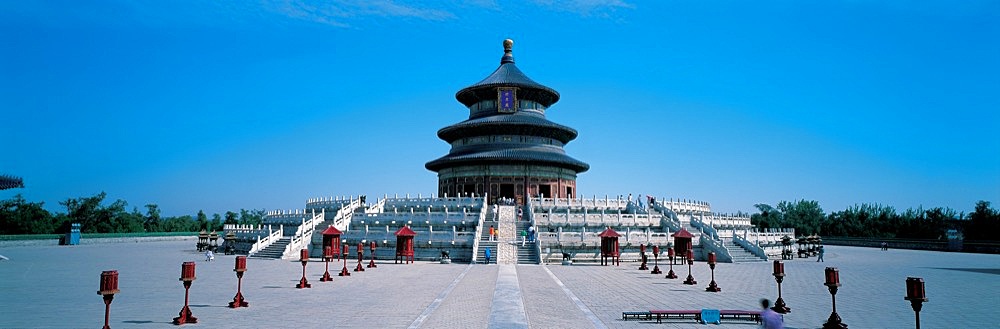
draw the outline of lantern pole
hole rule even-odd
[[[787,307],[782,297],[782,293],[781,286],[784,275],[785,277],[783,262],[776,260],[773,263],[773,275],[777,283],[778,289],[778,297],[775,302],[774,306],[771,309],[777,313],[786,314],[790,312],[790,308]]]
[[[232,302],[227,305],[231,308],[247,307],[248,303],[245,301],[243,296],[241,292],[241,286],[242,278],[246,270],[246,256],[237,256],[235,263],[234,270],[238,279],[238,290]]]
[[[927,300],[924,288],[924,282],[922,278],[914,277],[908,277],[906,280],[906,286],[907,296],[903,299],[911,301],[911,306],[915,313],[915,328],[920,329],[920,319],[919,314],[922,308],[922,303],[929,301]]]
[[[362,264],[363,260],[363,253],[364,247],[362,242],[359,242],[357,246],[357,252],[358,256],[357,258],[358,260],[357,265],[354,271],[357,272],[365,271],[365,270]]]
[[[307,288],[311,288],[311,284],[309,284],[305,275],[306,273],[306,266],[308,262],[309,258],[309,254],[308,249],[300,249],[300,261],[302,265],[302,276],[299,282],[295,287],[300,289]]]
[[[110,329],[109,322],[110,306],[116,293],[121,292],[118,288],[118,274],[117,270],[110,270],[101,272],[100,290],[97,293],[103,296],[103,299],[106,307],[105,310],[105,319],[103,329]]]
[[[693,253],[691,249],[690,248],[686,251],[689,270],[689,273],[686,279],[683,283],[687,285],[692,285],[697,284],[697,282],[691,273],[691,268],[694,262]]]
[[[376,242],[372,241],[370,243],[370,249],[371,253],[369,265],[368,263],[367,267],[370,268],[377,268],[377,266],[374,261],[375,258]]]
[[[720,292],[721,288],[717,284],[714,279],[714,272],[716,265],[716,254],[713,252],[709,252],[708,257],[708,263],[711,269],[711,281],[709,285],[706,289],[706,291],[711,292]]]
[[[342,249],[341,258],[343,263],[343,267],[340,273],[339,272],[339,276],[350,276],[351,274],[348,270],[346,266],[346,264],[347,260],[346,255],[348,252],[348,246],[345,242]]]
[[[846,329],[848,326],[842,323],[840,316],[836,313],[836,305],[835,296],[838,290],[841,285],[839,281],[839,272],[837,268],[833,267],[827,267],[825,270],[826,285],[829,289],[832,299],[832,312],[826,323],[823,325],[823,329]]]
[[[679,277],[675,274],[675,273],[672,268],[674,262],[675,252],[673,248],[668,247],[668,258],[670,263],[669,268],[669,270],[665,278],[670,279],[675,279]]]
[[[321,282],[328,282],[333,280],[329,272],[329,263],[333,255],[332,247],[329,246],[324,247],[324,252],[325,270],[324,275],[320,279]]]
[[[182,277],[178,280],[182,281],[185,288],[185,302],[183,307],[178,316],[173,319],[173,324],[178,325],[189,323],[197,323],[197,318],[193,316],[189,306],[189,289],[196,278],[195,273],[195,262],[184,262],[182,265]]]

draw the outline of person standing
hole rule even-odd
[[[493,242],[494,240],[495,242],[496,230],[492,224],[489,229],[489,241]]]
[[[783,329],[783,320],[780,314],[771,309],[770,308],[770,301],[766,298],[761,300],[761,304],[762,308],[761,314],[762,328],[767,329]]]
[[[825,262],[824,257],[824,247],[820,245],[819,249],[817,262]]]
[[[485,256],[485,264],[489,264],[490,263],[491,255],[491,249],[488,247],[487,247],[484,252]]]

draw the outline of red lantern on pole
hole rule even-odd
[[[307,280],[305,275],[306,271],[306,266],[308,262],[309,258],[309,253],[308,249],[300,249],[300,261],[302,265],[302,276],[299,282],[295,287],[300,289],[305,288],[311,288],[311,284],[309,284]]]
[[[377,268],[377,266],[374,261],[376,248],[376,242],[372,241],[370,243],[370,253],[371,251],[370,261],[368,265],[366,266],[369,268]]]
[[[115,294],[119,292],[118,285],[118,274],[117,270],[108,270],[101,273],[100,289],[97,293],[103,296],[103,299],[106,307],[105,314],[105,322],[103,328],[106,329],[110,329],[109,323],[110,307]]]
[[[903,299],[911,301],[911,306],[915,313],[915,317],[916,329],[920,329],[920,320],[919,313],[922,308],[922,303],[928,301],[924,288],[924,282],[922,278],[916,277],[907,277],[906,282],[906,297]]]
[[[188,323],[197,323],[197,318],[193,316],[189,306],[189,289],[196,278],[195,273],[195,262],[184,262],[182,265],[181,276],[180,281],[182,281],[185,288],[185,301],[184,306],[179,313],[179,316],[173,319],[173,324],[178,325]]]
[[[653,244],[652,249],[654,257],[654,268],[649,272],[652,274],[662,274],[661,270],[658,267],[658,256],[660,252],[660,248],[658,246],[654,245]]]
[[[364,246],[362,242],[359,242],[356,249],[358,255],[357,260],[358,260],[357,265],[354,271],[357,272],[365,271],[365,270],[362,264],[363,258],[363,254]]]
[[[711,292],[718,292],[722,290],[717,284],[714,279],[714,270],[716,266],[717,262],[716,255],[714,252],[709,252],[708,257],[708,263],[710,267],[711,271],[711,281],[709,285],[706,289],[706,291]]]
[[[674,248],[668,248],[668,257],[670,264],[668,273],[665,278],[670,279],[675,279],[679,277],[675,274],[675,273],[672,268],[674,262],[675,252]]]
[[[349,249],[347,244],[345,243],[343,246],[341,254],[341,258],[344,264],[342,270],[339,274],[339,276],[350,276],[351,274],[346,267],[347,255]]]
[[[647,263],[647,258],[645,254],[646,248],[644,244],[640,244],[639,248],[640,252],[640,257],[641,263],[639,269],[640,270],[648,270]]]
[[[842,323],[842,321],[836,311],[836,307],[835,296],[840,286],[841,286],[839,278],[839,270],[834,267],[827,267],[825,270],[825,284],[828,288],[831,294],[832,300],[832,313],[823,327],[825,329],[846,329],[847,325]]]
[[[237,256],[235,260],[234,270],[238,279],[238,290],[232,302],[228,303],[228,307],[232,308],[247,307],[248,303],[245,301],[243,296],[241,292],[241,286],[242,278],[247,269],[246,260],[247,262],[247,256]]]
[[[774,276],[778,286],[778,297],[775,302],[774,306],[771,309],[777,313],[786,314],[790,312],[790,308],[787,307],[782,297],[782,293],[781,284],[785,275],[784,270],[784,263],[776,259],[773,263],[773,276]]]
[[[321,282],[325,282],[334,281],[328,270],[330,261],[333,257],[333,247],[329,246],[325,246],[323,256],[325,264],[325,270],[324,274],[320,279]]]
[[[693,253],[691,249],[688,249],[687,254],[687,259],[689,267],[689,274],[686,279],[683,283],[687,285],[693,285],[697,284],[697,282],[693,276],[691,270],[691,268],[694,262]]]

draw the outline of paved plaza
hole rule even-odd
[[[190,291],[191,310],[199,322],[188,327],[236,328],[325,328],[336,327],[381,328],[521,328],[693,328],[705,326],[688,320],[654,321],[622,321],[621,312],[657,309],[757,309],[759,298],[776,298],[776,287],[769,262],[717,265],[716,280],[723,292],[704,292],[710,280],[709,267],[700,261],[692,269],[698,285],[682,285],[688,267],[674,266],[681,279],[670,280],[638,270],[638,263],[622,263],[620,267],[588,265],[477,265],[422,262],[402,266],[383,260],[376,269],[353,273],[356,260],[349,260],[352,277],[335,277],[333,282],[319,282],[325,264],[317,260],[309,263],[306,272],[312,289],[295,289],[303,268],[298,261],[249,259],[242,291],[250,306],[234,310],[226,307],[237,291],[233,257],[217,254],[215,262],[208,262],[195,249],[195,239],[173,241],[90,244],[74,246],[0,246],[0,255],[10,258],[0,262],[0,328],[91,328],[103,325],[104,304],[97,292],[101,270],[118,269],[121,290],[111,305],[111,328],[168,328],[183,305],[184,290],[179,278],[182,261],[197,261],[197,278]],[[842,286],[837,295],[838,313],[850,328],[913,328],[914,317],[908,301],[903,300],[906,276],[923,277],[929,301],[921,311],[922,328],[995,328],[1000,305],[1000,255],[973,254],[826,246],[825,262],[817,263],[814,258],[786,261],[782,296],[792,311],[784,317],[788,328],[819,328],[830,314],[830,294],[824,285],[823,267],[839,267]],[[712,328],[756,328],[752,322],[725,322]],[[331,273],[335,275],[344,264],[330,263]]]

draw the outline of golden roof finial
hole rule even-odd
[[[511,39],[505,39],[503,42],[504,52],[506,53],[510,53],[512,52],[513,40]]]

